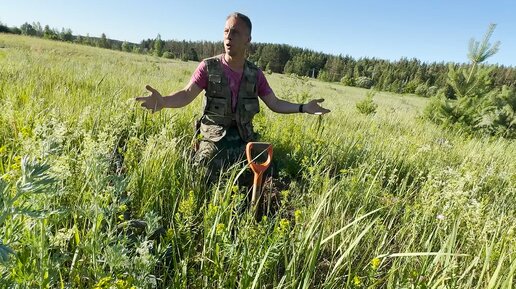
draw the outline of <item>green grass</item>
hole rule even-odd
[[[258,222],[247,209],[244,187],[238,187],[235,180],[243,165],[238,165],[224,173],[214,185],[205,185],[203,172],[191,166],[191,145],[194,119],[201,113],[202,97],[186,108],[166,110],[153,115],[139,108],[132,98],[147,94],[144,88],[147,83],[166,94],[186,85],[197,64],[24,37],[0,34],[0,288],[305,288],[514,288],[516,267],[516,144],[510,140],[468,137],[458,132],[445,131],[419,117],[427,99],[412,96],[378,92],[373,97],[379,108],[375,114],[366,116],[357,112],[355,104],[365,98],[368,90],[275,74],[266,76],[278,96],[294,101],[321,97],[333,112],[321,117],[306,115],[277,115],[264,108],[254,121],[263,140],[273,143],[279,178],[275,182],[287,183],[276,201],[276,209]],[[138,226],[137,219],[146,221],[146,226]]]

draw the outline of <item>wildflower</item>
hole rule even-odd
[[[125,204],[121,204],[118,209],[119,209],[120,212],[125,212],[127,209],[127,205]]]
[[[300,223],[302,219],[302,217],[303,215],[301,210],[298,209],[294,211],[295,222],[298,223]]]
[[[208,217],[211,217],[215,216],[219,209],[220,208],[216,205],[214,205],[210,203],[208,206],[208,214],[207,212]]]
[[[381,262],[382,261],[378,258],[373,258],[371,261],[371,267],[373,270],[377,270]]]
[[[186,216],[192,216],[195,212],[195,195],[193,191],[189,191],[188,197],[184,198],[179,204],[179,208],[178,209],[179,213]]]
[[[285,219],[281,219],[279,223],[279,227],[281,231],[285,231],[290,227],[290,223],[289,220]]]
[[[360,276],[359,278],[356,274],[353,279],[353,282],[355,286],[357,286],[361,285],[361,283]]]
[[[168,240],[172,240],[172,239],[174,235],[174,230],[171,228],[169,228],[166,232],[165,238]]]
[[[219,223],[218,225],[217,223],[216,230],[216,234],[220,236],[224,232],[225,228],[225,225],[223,223]]]
[[[445,216],[442,214],[438,214],[436,217],[437,219],[441,221],[445,219]]]
[[[106,287],[111,283],[112,279],[112,278],[108,276],[109,277],[104,277],[100,279],[97,283],[96,285],[95,283],[94,289],[108,288]]]
[[[15,156],[13,159],[13,163],[11,165],[10,169],[14,171],[19,170],[21,167],[21,156]]]
[[[136,289],[136,287],[134,286],[130,286],[130,283],[128,281],[124,280],[117,280],[114,285],[115,285],[115,288],[120,289]],[[113,288],[112,286],[111,288]]]
[[[31,136],[32,131],[31,130],[29,127],[24,127],[21,129],[21,133],[22,137],[27,137]]]
[[[280,192],[282,199],[286,200],[287,199],[288,199],[290,192],[288,190],[284,190]]]

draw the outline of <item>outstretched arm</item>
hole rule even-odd
[[[153,113],[159,111],[164,108],[178,108],[183,107],[187,105],[193,101],[202,90],[198,85],[191,81],[185,88],[174,93],[168,96],[163,96],[156,90],[149,85],[146,86],[146,89],[151,92],[151,96],[137,97],[136,100],[141,102],[141,106],[151,110]]]
[[[299,104],[293,103],[277,98],[273,91],[261,98],[268,107],[274,112],[287,114],[292,113],[297,113],[299,112],[313,114],[325,114],[331,111],[324,108],[319,105],[319,103],[323,103],[324,99],[318,99],[312,100],[307,103],[303,104]]]

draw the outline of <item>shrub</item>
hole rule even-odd
[[[428,92],[428,88],[429,89],[426,84],[419,84],[415,90],[415,94],[419,95],[420,96],[427,96]]]
[[[373,85],[373,81],[371,78],[363,76],[356,78],[355,83],[357,87],[365,88],[370,89]]]
[[[189,59],[187,54],[183,53],[183,55],[182,53],[180,59],[185,62],[187,62]]]
[[[404,85],[403,90],[404,93],[415,93],[416,89],[420,86],[417,80],[412,80],[410,81]]]
[[[436,86],[432,86],[428,87],[428,89],[426,93],[426,96],[431,97],[431,96],[435,96],[436,95],[438,91],[438,87]]]
[[[173,53],[172,53],[169,51],[165,51],[162,56],[164,58],[171,59],[175,58]]]
[[[348,86],[352,86],[354,85],[353,78],[352,78],[347,75],[346,75],[342,77],[340,81],[343,85]]]
[[[356,107],[359,112],[363,114],[368,115],[376,113],[376,112],[378,105],[373,101],[373,97],[375,93],[372,89],[367,94],[365,98],[365,99],[356,103]]]
[[[478,124],[476,126],[483,132],[487,134],[505,137],[508,138],[516,138],[516,89],[504,86],[501,90],[491,94],[478,120]]]

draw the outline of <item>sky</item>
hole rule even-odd
[[[91,0],[87,1],[67,0],[0,0],[0,22],[9,26],[20,26],[24,23],[38,22],[56,29],[70,28],[74,34],[99,36],[104,32],[108,38],[138,43],[143,39],[154,38],[159,34],[163,40],[200,40],[217,41],[222,40],[225,17],[236,10],[249,16],[253,23],[252,42],[285,44],[336,55],[349,55],[355,58],[372,57],[394,61],[403,57],[416,58],[425,62],[468,62],[467,53],[470,39],[481,41],[490,23],[498,24],[489,42],[501,41],[499,52],[488,59],[488,63],[516,67],[516,0],[467,1],[437,0],[409,0],[315,1],[288,1],[280,0],[240,1],[228,0],[224,1],[192,0],[175,1]]]

